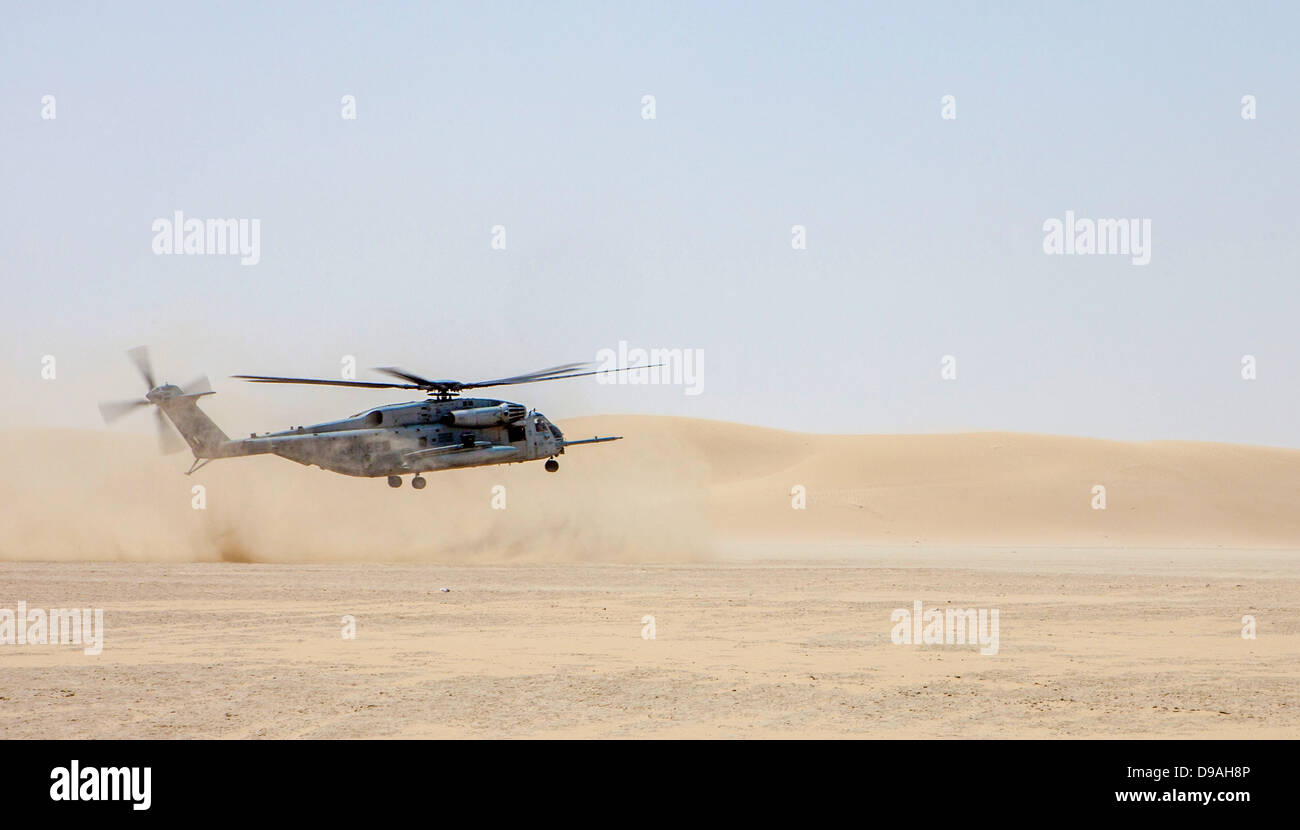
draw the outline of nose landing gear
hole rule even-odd
[[[553,473],[558,471],[559,467],[558,463],[554,458],[546,460],[544,467],[547,472]]]

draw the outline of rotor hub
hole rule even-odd
[[[152,403],[158,404],[166,401],[184,393],[180,388],[172,384],[164,384],[150,390],[144,397]]]

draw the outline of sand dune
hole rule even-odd
[[[1300,450],[1197,442],[1124,442],[1084,438],[1006,433],[935,435],[811,435],[682,419],[608,418],[600,421],[664,447],[666,460],[678,454],[703,461],[708,471],[700,485],[709,493],[711,518],[719,538],[744,540],[853,541],[870,543],[1019,544],[1100,547],[1297,547],[1300,539]],[[799,484],[807,491],[807,509],[792,509],[792,489]],[[1093,487],[1105,486],[1105,510],[1094,509]]]
[[[554,476],[534,463],[434,474],[426,491],[390,490],[381,479],[351,479],[269,457],[219,461],[187,478],[188,456],[159,457],[150,438],[107,431],[17,431],[0,434],[0,558],[13,560],[240,561],[289,562],[696,561],[709,558],[717,544],[758,540],[797,543],[1020,545],[1115,547],[1300,547],[1300,451],[1236,445],[1178,442],[1130,443],[1081,438],[998,433],[946,435],[811,435],[682,418],[623,416],[571,420],[562,424],[569,438],[616,433],[627,437],[614,445],[571,448]],[[807,508],[793,510],[791,490],[798,484],[807,490]],[[506,487],[506,510],[491,509],[492,487]],[[206,510],[192,509],[193,485],[205,487]],[[1107,509],[1092,509],[1095,485],[1106,487]]]

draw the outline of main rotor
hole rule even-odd
[[[376,382],[271,376],[235,375],[231,377],[258,383],[313,385],[359,388],[391,389],[419,389],[438,402],[455,399],[463,391],[496,386],[515,385],[649,368],[654,366],[640,366],[606,370],[590,370],[591,362],[566,364],[519,375],[482,381],[434,380],[394,367],[379,367],[374,370],[404,382]]]

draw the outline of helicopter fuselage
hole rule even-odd
[[[203,449],[202,457],[223,458],[269,453],[300,463],[351,476],[378,477],[551,458],[564,452],[564,436],[543,414],[514,403],[494,399],[455,398],[396,404],[366,410],[348,418],[231,440]]]

